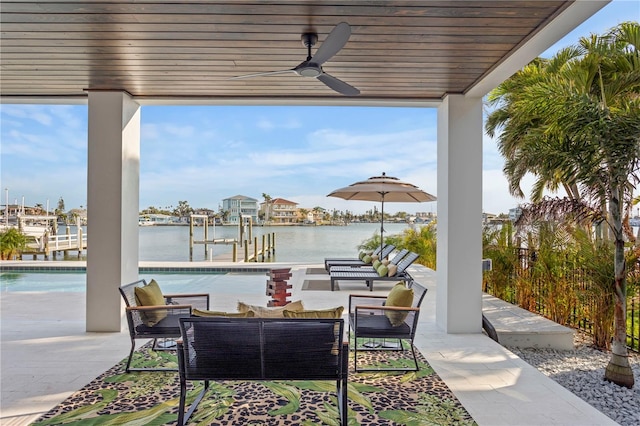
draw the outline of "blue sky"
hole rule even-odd
[[[142,106],[141,111],[142,130],[141,147],[140,208],[177,206],[179,200],[187,200],[192,207],[218,208],[224,198],[243,194],[261,201],[263,193],[293,201],[305,208],[321,207],[361,213],[373,208],[375,203],[342,200],[325,196],[332,190],[383,172],[415,184],[436,196],[436,109],[359,107],[250,107],[246,106],[194,107]],[[66,105],[0,105],[0,204],[4,204],[7,187],[10,202],[49,205],[52,210],[62,196],[68,209],[86,205],[87,107]],[[511,198],[502,170],[503,163],[492,140],[485,136],[483,160],[483,211],[491,213],[504,213],[524,200]],[[581,37],[592,33],[601,34],[623,21],[640,19],[640,3],[636,0],[614,0],[542,55],[549,56],[558,49],[575,43]],[[386,212],[436,211],[436,203],[410,204],[389,204],[384,207]]]

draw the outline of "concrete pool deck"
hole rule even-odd
[[[125,321],[121,333],[85,333],[85,293],[7,292],[0,294],[1,322],[1,384],[0,423],[4,426],[27,425],[128,355],[130,343]],[[615,422],[483,334],[447,334],[438,329],[435,323],[435,272],[419,265],[414,265],[408,269],[412,276],[429,290],[423,303],[415,345],[458,398],[479,425],[615,425]],[[270,263],[267,268],[292,267],[292,300],[302,299],[307,309],[327,308],[339,305],[347,306],[349,293],[366,292],[364,284],[359,282],[340,282],[340,292],[301,290],[304,280],[327,278],[325,274],[307,274],[323,265]],[[255,294],[211,294],[211,310],[235,310],[238,300],[253,304],[266,304],[268,299],[264,291],[267,277],[251,273],[246,277],[258,287]],[[394,283],[386,282],[376,285],[373,293],[386,294]],[[194,262],[176,262],[170,264],[176,267],[194,267]],[[47,267],[57,264],[69,265],[74,262],[46,262]],[[215,263],[215,267],[231,267],[240,265]],[[206,261],[196,265],[207,266]]]

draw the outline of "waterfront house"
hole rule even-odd
[[[222,209],[229,212],[228,216],[227,223],[236,225],[240,223],[242,217],[250,216],[253,222],[256,223],[258,219],[258,200],[253,198],[241,195],[238,195],[223,199]]]
[[[179,223],[179,218],[170,215],[162,214],[144,214],[139,216],[139,223],[141,226],[162,225],[168,225],[175,224]]]
[[[297,203],[281,198],[276,198],[271,200],[268,204],[265,202],[261,203],[261,212],[265,212],[265,218],[268,218],[268,222],[275,225],[290,224],[295,224],[298,220]]]

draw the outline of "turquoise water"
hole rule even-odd
[[[184,293],[237,294],[249,294],[264,290],[267,277],[264,273],[245,273],[240,274],[230,273],[186,274],[170,274],[154,272],[140,274],[140,278],[148,281],[152,278],[156,280],[162,289],[163,293]],[[0,287],[2,292],[23,292],[34,291],[57,292],[86,292],[86,275],[83,271],[74,273],[45,271],[24,273],[18,272],[7,272],[0,274]]]

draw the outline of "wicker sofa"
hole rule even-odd
[[[180,381],[180,395],[178,425],[184,425],[195,410],[209,388],[209,381],[224,380],[320,380],[335,381],[340,424],[347,425],[348,343],[344,343],[344,319],[292,318],[251,318],[193,317],[180,319],[182,338],[178,343],[178,358]],[[187,381],[204,381],[203,389],[186,412]]]

